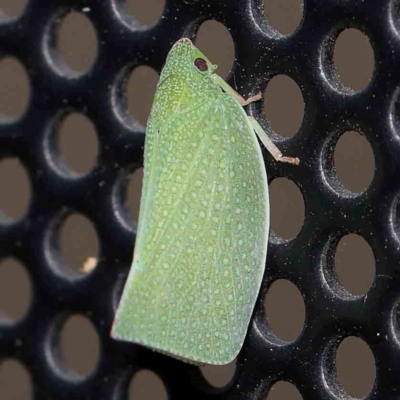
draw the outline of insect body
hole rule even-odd
[[[242,107],[247,102],[213,71],[217,68],[187,39],[181,39],[171,49],[159,80],[146,132],[143,187],[133,262],[116,316],[112,331],[113,338],[135,342],[191,363],[200,364],[227,364],[235,358],[242,346],[259,290],[265,266],[269,227],[269,202],[267,181],[263,159],[257,139],[256,131],[277,159],[298,164],[297,159],[283,157],[265,135],[255,120],[247,116]]]

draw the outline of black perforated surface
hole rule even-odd
[[[376,382],[367,399],[397,399],[400,395],[400,349],[396,307],[400,292],[398,270],[400,263],[400,245],[397,206],[400,189],[400,147],[397,97],[400,78],[400,28],[397,2],[386,0],[304,0],[304,19],[293,35],[282,37],[270,28],[260,10],[261,0],[167,0],[163,16],[154,27],[136,30],[117,1],[31,0],[24,14],[17,20],[0,22],[0,55],[12,55],[22,62],[29,74],[32,92],[29,108],[20,120],[0,123],[0,157],[18,156],[28,170],[33,190],[33,199],[26,217],[15,223],[0,220],[0,257],[14,256],[28,266],[34,289],[33,303],[27,316],[17,325],[0,325],[0,357],[13,357],[22,361],[32,374],[35,399],[126,399],[128,382],[136,370],[147,368],[157,373],[165,383],[170,399],[186,398],[263,399],[274,382],[281,380],[293,381],[305,400],[348,398],[335,382],[334,350],[345,336],[358,336],[368,343],[376,359]],[[296,238],[287,242],[271,238],[262,295],[276,279],[285,278],[297,285],[304,298],[307,314],[304,330],[297,340],[288,344],[275,338],[267,326],[260,296],[244,347],[238,358],[236,374],[231,384],[221,390],[211,387],[196,368],[137,346],[112,340],[109,333],[115,310],[131,260],[134,231],[129,225],[123,205],[123,180],[142,160],[144,133],[129,117],[123,94],[123,76],[136,65],[148,65],[160,72],[171,45],[182,36],[194,37],[198,24],[207,19],[219,20],[229,29],[235,44],[236,60],[229,81],[243,96],[264,89],[269,78],[278,73],[288,75],[300,85],[305,103],[305,116],[299,132],[292,138],[280,141],[281,150],[299,157],[303,162],[298,168],[276,163],[265,152],[265,160],[269,178],[288,177],[298,185],[304,197],[306,212],[303,228]],[[59,115],[69,109],[85,113],[96,125],[100,147],[97,167],[79,180],[60,167],[54,141],[55,124]],[[70,8],[80,11],[87,6],[99,40],[98,58],[90,71],[79,78],[68,71],[56,56],[54,27],[58,18]],[[100,361],[94,373],[85,379],[74,377],[62,365],[55,333],[64,319],[73,312],[88,315],[98,331],[101,343]],[[95,271],[83,278],[75,277],[63,267],[55,239],[59,223],[71,212],[80,212],[94,222],[100,241],[100,262]],[[375,68],[372,80],[365,90],[354,93],[342,87],[336,78],[331,61],[333,42],[342,29],[358,28],[368,36],[375,54]],[[365,193],[355,195],[344,190],[333,173],[333,148],[340,134],[349,130],[361,130],[372,144],[377,172]],[[333,273],[333,254],[338,240],[347,233],[357,233],[366,239],[373,251],[376,262],[376,280],[366,296],[353,297],[339,287]],[[267,126],[261,104],[252,104],[248,110]]]

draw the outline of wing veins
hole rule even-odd
[[[161,240],[166,231],[168,227],[168,223],[175,215],[181,204],[183,198],[186,193],[186,190],[178,199],[175,203],[174,206],[168,216],[165,220],[165,228],[159,231],[157,235],[156,233],[149,244],[155,244],[157,240]],[[199,159],[202,152],[206,147],[210,140],[204,140],[201,146],[197,150],[193,159],[195,161]],[[195,170],[196,166],[194,161],[187,175],[187,178],[183,184],[187,184],[195,174]],[[203,122],[205,118],[198,122],[198,126]]]
[[[143,239],[144,235],[142,231],[147,224],[148,216],[150,212],[151,206],[154,201],[154,191],[162,171],[158,171],[153,167],[151,172],[147,181],[145,197],[146,199],[146,203],[142,208],[147,211],[139,221],[139,224],[136,237],[137,237],[137,247],[135,243],[135,255],[140,252],[141,248],[140,244]],[[149,120],[155,125],[157,134],[154,140],[154,145],[153,156],[156,160],[159,155],[160,146],[161,140],[161,131],[163,127],[167,124],[173,119],[189,113],[204,106],[210,106],[206,102],[195,107],[181,111],[170,116],[162,125],[158,125],[150,114]]]
[[[230,265],[232,282],[232,287],[234,302],[235,327],[236,325],[237,327],[237,299],[235,285],[233,266],[232,254],[230,252],[230,257],[231,261]],[[222,114],[224,122],[224,129],[226,133],[225,138],[229,139],[229,135],[228,128],[226,122],[226,115],[224,111],[225,111],[223,107],[221,107],[222,109]],[[229,167],[226,172],[225,180],[226,184],[226,190],[230,189],[229,176]]]
[[[177,303],[181,301],[180,300],[184,299],[193,287],[196,286],[200,272],[200,268],[198,268],[196,275],[196,277],[193,282],[181,296],[177,299]],[[197,314],[198,296],[196,296],[196,300],[195,300],[193,309],[190,315],[192,316],[196,312]],[[210,210],[208,214],[210,217],[211,213],[211,210],[213,206],[214,193],[215,183],[214,183],[212,200],[211,198],[209,205],[209,210]],[[208,226],[210,221],[212,221],[208,217],[206,221],[207,226]],[[171,309],[169,315],[170,318],[171,313]],[[215,172],[214,170],[214,174],[215,176]]]

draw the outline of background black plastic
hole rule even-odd
[[[132,373],[143,368],[153,370],[162,378],[171,399],[263,399],[271,385],[279,379],[294,382],[305,400],[348,398],[334,381],[334,350],[344,336],[359,336],[368,343],[376,359],[376,383],[367,399],[397,399],[400,395],[400,354],[396,307],[400,292],[399,269],[400,261],[397,204],[400,191],[400,146],[397,99],[400,76],[400,35],[398,29],[398,4],[393,0],[304,0],[304,17],[298,29],[291,36],[281,36],[271,29],[260,15],[258,0],[167,0],[163,16],[156,25],[147,29],[135,29],[124,16],[120,3],[112,1],[32,0],[20,19],[0,23],[0,55],[13,55],[26,66],[33,89],[29,108],[20,120],[0,123],[0,157],[18,156],[28,169],[33,189],[33,199],[26,217],[17,223],[0,222],[0,257],[12,256],[23,261],[29,268],[34,288],[34,298],[29,314],[18,325],[0,325],[0,356],[20,359],[32,374],[35,399],[124,399]],[[299,187],[304,197],[307,218],[297,238],[287,242],[271,238],[262,295],[275,279],[286,278],[296,284],[304,297],[307,313],[304,330],[298,339],[290,343],[279,342],[268,330],[260,296],[244,347],[238,358],[235,378],[226,388],[216,389],[208,385],[197,368],[133,345],[112,340],[109,333],[119,295],[131,261],[134,231],[124,223],[123,192],[118,188],[122,177],[142,163],[144,133],[128,116],[123,95],[121,76],[136,65],[148,65],[160,71],[171,45],[182,36],[194,37],[198,24],[207,19],[219,20],[229,29],[235,45],[236,59],[229,82],[245,95],[264,89],[269,78],[278,73],[289,75],[300,86],[305,102],[305,116],[300,130],[294,137],[281,141],[280,146],[286,153],[298,155],[303,162],[298,168],[277,164],[265,153],[266,165],[270,180],[279,176],[290,177]],[[68,109],[85,113],[95,123],[100,144],[98,166],[80,180],[61,173],[52,161],[56,156],[51,130],[56,116]],[[54,48],[54,20],[70,9],[80,10],[90,6],[89,17],[96,29],[100,45],[96,62],[87,74],[77,78],[59,63]],[[91,274],[79,280],[56,272],[63,271],[54,239],[58,224],[72,210],[84,214],[95,224],[101,245],[99,267]],[[341,236],[349,232],[361,234],[372,248],[376,262],[376,280],[366,297],[344,296],[331,279],[334,248]],[[54,334],[63,320],[72,313],[86,314],[97,328],[101,343],[100,361],[94,373],[82,381],[63,369]],[[332,154],[336,140],[344,130],[362,129],[373,147],[376,169],[373,181],[365,192],[357,196],[342,189],[332,172]],[[344,28],[358,28],[368,36],[375,54],[375,70],[370,84],[360,92],[354,93],[342,87],[335,77],[332,65],[332,47],[337,36]],[[252,104],[248,111],[263,121],[262,106]]]

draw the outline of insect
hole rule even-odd
[[[236,357],[242,346],[260,287],[265,267],[269,229],[269,202],[267,180],[264,163],[257,135],[277,161],[299,164],[298,158],[284,157],[269,139],[255,119],[245,113],[243,106],[260,99],[260,93],[246,101],[215,73],[216,68],[188,38],[177,41],[170,51],[160,77],[146,130],[143,185],[133,262],[116,315],[111,334],[113,338],[137,343],[192,364],[227,364]]]

